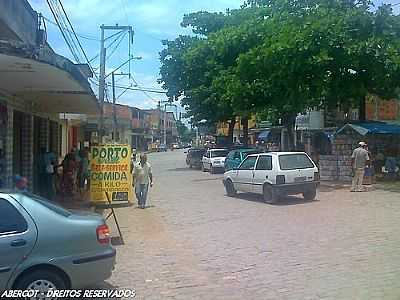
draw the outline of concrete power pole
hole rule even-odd
[[[105,81],[105,72],[106,54],[106,50],[104,46],[105,42],[104,35],[104,25],[101,25],[101,30],[100,51],[100,66],[99,87],[99,91],[100,113],[100,117],[98,126],[99,136],[99,143],[101,144],[103,143],[104,121],[104,103]]]
[[[100,48],[100,65],[99,88],[99,101],[101,111],[100,112],[100,117],[98,126],[99,134],[99,144],[103,143],[104,121],[104,103],[105,89],[106,85],[105,80],[109,75],[105,76],[106,63],[105,30],[113,30],[111,31],[120,30],[124,30],[129,32],[129,44],[133,43],[133,34],[134,34],[132,26],[121,26],[117,25],[113,26],[105,26],[104,24],[100,26],[101,31]],[[129,60],[122,65],[124,65],[128,62],[134,58],[129,57]],[[115,101],[115,92],[113,89],[114,96],[112,101]],[[123,66],[121,66],[116,69],[118,69]],[[116,130],[115,127],[114,125],[114,130]],[[114,83],[113,86],[114,89]]]
[[[164,144],[166,147],[167,143],[167,104],[165,104],[164,115]]]
[[[114,142],[118,142],[117,135],[117,120],[116,107],[116,103],[115,86],[115,75],[113,70],[112,75],[112,87],[113,105],[113,136]]]

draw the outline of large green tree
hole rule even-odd
[[[399,65],[400,33],[399,17],[392,14],[390,6],[383,6],[376,10],[371,9],[371,2],[360,0],[311,0],[305,1],[283,0],[249,1],[245,3],[241,9],[222,13],[199,12],[185,16],[182,25],[191,28],[197,36],[180,38],[167,44],[167,49],[162,52],[161,79],[171,98],[183,97],[182,102],[195,121],[206,119],[211,122],[222,121],[238,116],[245,118],[251,113],[266,111],[269,115],[281,120],[288,130],[289,136],[292,142],[295,118],[297,114],[316,107],[359,107],[361,120],[365,115],[364,100],[367,93],[374,93],[385,97],[394,95],[400,79]],[[182,38],[191,41],[182,44]]]

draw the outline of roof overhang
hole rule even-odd
[[[28,58],[0,53],[0,89],[11,95],[15,96],[29,103],[34,111],[39,111],[49,113],[68,113],[99,114],[99,106],[96,98],[88,84],[85,80],[80,81],[68,71],[63,69],[56,65]]]

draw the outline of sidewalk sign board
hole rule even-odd
[[[90,186],[90,193],[91,201],[95,203],[107,203],[108,201],[106,194],[111,195],[110,200],[112,204],[131,202],[133,198],[132,179],[132,175],[130,171],[131,165],[131,147],[128,145],[108,144],[106,145],[93,146],[91,149],[90,164],[91,169]]]

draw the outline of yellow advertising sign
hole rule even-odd
[[[91,149],[91,155],[90,160],[91,172],[90,189],[91,201],[96,202],[107,202],[106,193],[107,192],[112,202],[125,201],[132,201],[133,192],[132,185],[132,175],[130,171],[131,157],[131,147],[128,145],[117,145],[107,145],[93,146]]]

